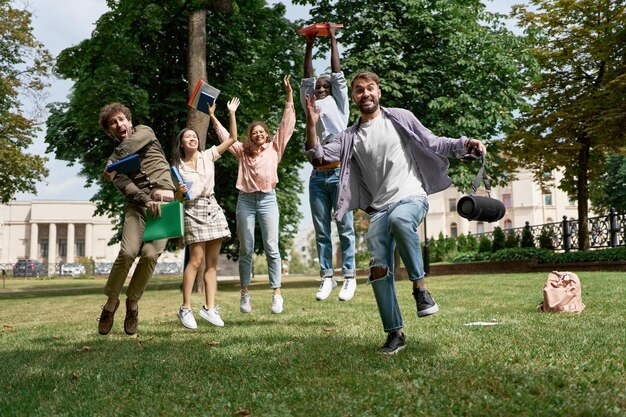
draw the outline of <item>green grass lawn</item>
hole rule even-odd
[[[580,315],[536,313],[547,273],[430,277],[428,285],[441,310],[434,316],[417,319],[408,280],[398,281],[398,293],[406,325],[407,347],[396,356],[383,356],[376,352],[385,339],[371,289],[360,279],[355,298],[345,304],[337,300],[338,289],[324,302],[314,301],[318,282],[311,278],[283,278],[284,314],[270,315],[271,293],[266,280],[256,280],[251,288],[253,312],[247,316],[238,312],[239,292],[237,282],[220,282],[218,298],[226,328],[215,328],[196,315],[199,327],[195,332],[182,328],[175,314],[182,298],[176,279],[155,280],[140,303],[139,334],[131,338],[123,333],[124,307],[118,311],[112,333],[102,337],[97,332],[104,280],[7,280],[0,294],[0,416],[434,416],[624,416],[626,412],[625,331],[626,281],[622,273],[580,273],[586,310]],[[489,327],[467,327],[464,323],[495,320],[500,324]],[[204,296],[194,293],[194,307],[200,308]]]

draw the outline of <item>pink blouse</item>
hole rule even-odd
[[[260,153],[255,158],[245,154],[243,150],[243,145],[239,140],[227,149],[239,160],[239,167],[236,188],[246,193],[259,192],[268,192],[274,189],[278,183],[277,168],[295,128],[295,111],[293,102],[286,103],[282,119],[273,140],[262,145]],[[218,122],[214,124],[214,128],[221,142],[229,138],[229,132]]]

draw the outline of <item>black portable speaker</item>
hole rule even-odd
[[[462,197],[457,204],[457,211],[460,216],[469,220],[492,222],[498,221],[503,218],[506,212],[504,204],[500,201],[490,197],[491,188],[490,187],[490,181],[485,169],[485,157],[481,154],[482,162],[481,167],[472,183],[472,187],[473,193]],[[489,197],[478,196],[474,195],[478,188],[482,179]]]

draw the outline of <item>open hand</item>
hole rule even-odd
[[[228,111],[232,113],[235,113],[240,104],[240,101],[238,97],[233,97],[227,104]]]
[[[309,97],[308,93],[305,98],[306,102],[306,115],[308,120],[310,120],[315,125],[319,119],[321,111],[319,108],[316,108],[315,103],[316,100],[314,95]]]
[[[292,88],[290,84],[290,76],[289,74],[285,76],[283,80],[285,88],[285,89],[288,95],[291,95],[292,93]]]

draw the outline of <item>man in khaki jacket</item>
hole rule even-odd
[[[130,269],[135,259],[139,255],[140,259],[130,281],[126,294],[126,315],[124,323],[124,331],[131,336],[137,332],[138,318],[138,303],[152,275],[158,258],[165,248],[167,238],[143,243],[143,236],[146,220],[146,209],[156,217],[160,216],[160,206],[162,202],[173,201],[175,188],[172,181],[168,163],[161,146],[151,127],[139,125],[133,128],[130,109],[119,103],[111,103],[101,108],[99,120],[100,126],[106,134],[120,142],[109,159],[109,164],[136,153],[140,160],[141,170],[131,173],[105,172],[105,177],[113,181],[116,187],[125,197],[125,212],[120,251],[112,267],[104,291],[108,299],[102,310],[99,322],[99,333],[106,336],[112,328],[115,313],[120,304],[119,296]]]

